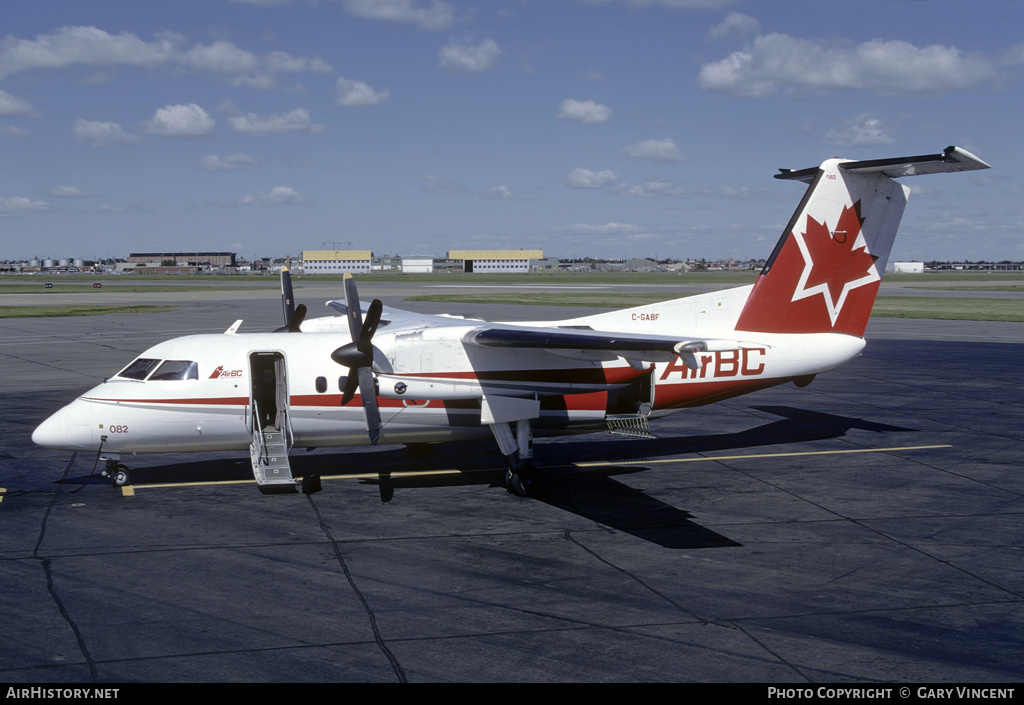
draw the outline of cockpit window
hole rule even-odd
[[[162,363],[149,379],[150,381],[159,380],[179,380],[198,379],[198,368],[197,363],[193,361],[177,360],[167,360]]]
[[[138,358],[118,373],[117,377],[138,380],[143,380],[158,365],[160,361],[155,359]]]

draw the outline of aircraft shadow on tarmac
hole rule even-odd
[[[595,443],[593,436],[566,438],[539,448],[536,458],[544,476],[544,491],[537,500],[669,549],[686,549],[734,547],[741,545],[691,521],[691,514],[614,479],[651,470],[642,460],[663,457],[776,446],[838,438],[855,429],[883,433],[915,432],[913,429],[787,406],[753,406],[757,410],[783,418],[740,432],[720,434],[603,439]],[[444,486],[501,485],[503,462],[496,449],[482,443],[443,443],[412,447],[395,446],[308,455],[293,451],[292,466],[296,477],[317,473],[324,477],[355,472],[363,475],[361,482],[379,485],[381,501],[390,501],[395,491]],[[249,459],[236,456],[132,469],[135,484],[158,482],[167,484],[252,479]],[[574,463],[594,460],[609,465],[581,468]],[[67,484],[78,484],[90,478],[65,479]],[[614,465],[627,460],[631,465]]]

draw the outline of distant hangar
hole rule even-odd
[[[518,250],[449,250],[445,259],[421,255],[401,257],[374,257],[371,250],[302,250],[303,272],[307,274],[334,274],[348,272],[354,274],[388,271],[399,271],[403,273],[459,272],[472,273],[522,273],[539,269],[558,268],[557,259],[553,263],[545,260],[542,249]]]

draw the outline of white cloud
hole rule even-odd
[[[736,37],[741,38],[749,36],[754,36],[760,34],[760,22],[755,18],[745,14],[733,11],[728,14],[723,22],[711,28],[708,34],[709,38],[714,39],[719,39],[729,37]]]
[[[424,180],[422,186],[423,192],[429,195],[454,196],[459,196],[470,195],[470,191],[454,181],[446,178],[434,175],[428,175]]]
[[[359,107],[377,105],[387,100],[389,96],[389,90],[376,91],[363,82],[341,77],[337,80],[337,94],[336,103],[342,105],[353,107]]]
[[[0,198],[0,217],[7,217],[14,216],[26,213],[43,212],[50,210],[50,205],[43,201],[33,201],[24,197],[14,197],[10,198]]]
[[[599,124],[608,122],[612,115],[612,110],[608,107],[592,100],[582,101],[571,99],[564,99],[560,106],[559,118],[577,121],[587,124]]]
[[[722,198],[729,200],[752,201],[778,201],[781,197],[777,192],[766,189],[754,189],[744,186],[736,186],[723,184],[715,187],[706,187],[701,189],[700,193],[707,196]]]
[[[824,136],[824,141],[831,144],[854,146],[875,146],[887,144],[893,144],[895,140],[891,133],[893,129],[881,121],[865,113],[854,117],[844,119],[841,125],[826,132]]]
[[[412,23],[425,30],[439,30],[448,28],[453,24],[455,17],[455,10],[453,6],[440,0],[435,0],[421,5],[417,0],[342,0],[344,10],[350,15],[362,18],[403,23]]]
[[[231,128],[240,133],[259,136],[273,134],[293,132],[306,133],[318,133],[327,128],[321,124],[313,124],[307,109],[299,108],[284,114],[277,114],[263,117],[253,113],[242,114],[230,101],[225,101],[220,108],[228,116],[227,120]]]
[[[0,136],[13,138],[28,137],[31,133],[27,130],[19,127],[7,125],[0,125]]]
[[[119,124],[111,122],[92,121],[77,119],[73,125],[72,136],[75,140],[95,146],[119,146],[134,143],[142,140],[139,136],[124,130]]]
[[[155,111],[154,116],[143,124],[143,131],[163,137],[190,139],[208,137],[214,133],[215,121],[198,105],[192,103],[187,105],[169,105]]]
[[[276,51],[266,55],[264,61],[267,70],[276,73],[297,73],[308,72],[320,74],[328,74],[333,72],[333,67],[323,59],[318,58],[296,57],[286,52]]]
[[[34,109],[30,103],[0,89],[0,116],[24,116],[34,114]]]
[[[259,165],[259,161],[244,153],[235,153],[222,156],[212,154],[203,156],[198,163],[199,168],[210,171],[222,171],[246,169],[255,167]]]
[[[319,58],[296,57],[284,52],[273,52],[262,58],[229,42],[218,41],[208,45],[198,44],[185,48],[183,36],[169,32],[160,33],[154,41],[147,42],[130,33],[111,34],[95,27],[67,26],[29,40],[8,36],[0,41],[0,78],[19,72],[35,70],[57,70],[77,66],[107,68],[123,66],[140,68],[183,67],[194,72],[230,76],[231,83],[267,89],[276,85],[275,73],[309,72],[323,74],[333,72],[330,64]],[[109,73],[100,73],[84,79],[89,82],[109,80]]]
[[[79,188],[74,186],[61,185],[51,190],[51,195],[55,197],[68,198],[78,198],[85,197],[89,195]]]
[[[64,26],[47,35],[40,35],[34,40],[24,40],[9,35],[0,41],[0,78],[22,71],[41,69],[59,69],[78,64],[90,66],[108,66],[121,65],[141,67],[155,67],[168,62],[176,53],[180,35],[165,34],[153,42],[145,42],[135,35],[125,32],[113,35],[94,27]]]
[[[663,139],[648,139],[630,145],[623,149],[623,155],[631,158],[661,163],[680,163],[686,161],[686,156],[679,151],[673,139],[667,138]]]
[[[603,188],[610,183],[621,177],[610,170],[594,171],[582,168],[576,168],[569,173],[566,181],[567,185],[573,188],[584,189],[599,189]]]
[[[684,195],[686,190],[667,179],[648,179],[636,185],[616,184],[610,188],[610,192],[616,195],[641,198],[648,198]]]
[[[615,222],[611,222],[599,225],[577,223],[564,228],[565,231],[574,233],[595,234],[630,234],[638,231],[639,227],[635,225]]]
[[[634,7],[645,8],[654,5],[675,9],[716,9],[730,5],[735,0],[577,0],[586,4],[597,5],[603,5],[618,2],[622,2]]]
[[[845,42],[804,40],[781,34],[758,36],[746,50],[734,52],[724,59],[703,65],[698,76],[700,87],[746,97],[760,97],[782,92],[800,93],[863,90],[885,95],[930,94],[970,88],[996,79],[995,69],[988,60],[977,54],[964,54],[954,47],[935,45],[919,48],[903,41],[873,40],[859,44]]]
[[[244,196],[239,202],[240,205],[297,205],[305,202],[305,199],[296,191],[290,187],[286,186],[276,186],[268,192],[259,192]]]
[[[458,44],[451,42],[439,51],[439,65],[444,69],[453,73],[482,73],[490,70],[495,67],[496,62],[502,51],[496,42],[491,39],[486,39],[478,45]]]
[[[480,194],[482,198],[494,200],[499,200],[510,199],[514,197],[513,193],[506,185],[499,185]]]
[[[219,41],[207,46],[198,44],[181,54],[178,60],[184,65],[197,71],[234,74],[247,73],[255,71],[260,67],[260,61],[253,53],[240,49],[229,42]]]

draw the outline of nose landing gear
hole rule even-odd
[[[126,465],[120,463],[118,458],[104,458],[105,464],[104,470],[99,475],[108,480],[116,487],[123,487],[131,484],[131,479],[129,469]]]

